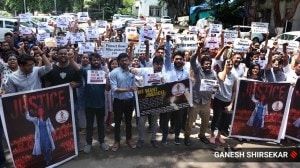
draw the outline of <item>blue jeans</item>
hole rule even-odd
[[[104,143],[104,137],[105,139],[104,130],[104,126],[105,108],[98,108],[86,107],[85,111],[86,115],[86,124],[87,122],[86,130],[87,134],[86,135],[86,140],[87,144],[92,145],[93,136],[93,132],[94,118],[96,115],[97,124],[98,138],[99,144]]]

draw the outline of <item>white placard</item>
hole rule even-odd
[[[119,29],[123,27],[122,22],[119,20],[115,20],[117,21],[112,22],[112,26],[114,30]]]
[[[140,42],[144,42],[147,38],[149,41],[153,41],[154,43],[156,36],[156,32],[152,27],[148,26],[143,26],[140,31],[139,40]]]
[[[63,46],[67,45],[68,41],[66,36],[56,36],[54,37],[58,46]]]
[[[199,27],[193,26],[189,26],[189,34],[196,34],[197,35],[199,31]]]
[[[32,29],[28,27],[19,27],[20,35],[22,36],[29,35],[33,33]]]
[[[219,48],[219,41],[217,37],[207,37],[205,41],[205,47],[208,48]]]
[[[218,85],[217,80],[203,79],[201,79],[200,90],[201,91],[217,91],[217,87],[216,86]]]
[[[69,33],[70,37],[71,44],[76,44],[80,42],[85,42],[85,36],[83,32],[79,32],[77,33]]]
[[[100,70],[88,70],[87,73],[87,84],[106,84],[106,79],[105,75],[106,73],[104,71]]]
[[[40,33],[42,34],[37,34],[37,40],[40,42],[44,42],[44,41],[46,38],[50,38],[50,33]]]
[[[38,30],[48,30],[48,23],[46,22],[39,22],[38,24],[37,22]]]
[[[169,23],[163,23],[161,24],[162,32],[163,32],[162,35],[165,36],[168,32],[173,31],[174,28],[173,24]]]
[[[233,43],[236,38],[238,38],[238,31],[232,30],[226,30],[224,33],[224,43],[230,43],[228,42]]]
[[[107,21],[101,20],[96,20],[96,27],[98,28],[102,28],[106,29],[108,25]]]
[[[68,17],[63,16],[59,16],[56,20],[57,27],[64,28],[68,28],[68,27],[70,23],[70,21]]]
[[[113,57],[118,57],[118,55],[122,53],[126,53],[126,50],[128,46],[128,43],[122,42],[107,42],[103,43],[103,54],[102,56],[106,58]]]
[[[148,26],[155,27],[156,25],[156,19],[154,18],[146,18],[147,27]]]
[[[209,27],[209,35],[207,36],[214,36],[211,34],[215,34],[217,37],[220,33],[221,35],[222,29],[222,24],[210,24]]]
[[[234,53],[235,52],[248,52],[250,46],[252,42],[251,40],[244,39],[238,38],[236,39],[235,40],[233,46]]]
[[[162,77],[163,77],[161,72],[157,72],[159,73],[147,74],[144,76],[144,86],[149,86],[157,84],[162,84]]]
[[[139,44],[135,47],[134,54],[145,53],[146,53],[146,45],[143,43],[139,42]],[[152,55],[155,51],[154,46],[151,42],[149,45],[149,54]]]
[[[297,41],[288,41],[287,52],[293,51],[296,56],[298,54],[299,42]]]
[[[177,50],[182,51],[192,51],[197,49],[197,44],[198,38],[197,40],[197,35],[190,34],[188,35],[177,35],[176,38]]]
[[[95,40],[99,40],[99,33],[96,28],[97,27],[87,27],[85,31],[86,33],[87,40],[91,41]]]
[[[78,44],[79,50],[78,54],[79,52],[79,54],[90,53],[94,53],[95,51],[95,43],[89,42],[79,42]]]
[[[28,22],[32,20],[32,15],[30,13],[26,13],[24,14],[20,14],[18,15],[20,20],[20,22]]]
[[[77,15],[78,22],[87,22],[89,20],[89,16],[88,12],[78,12]]]
[[[268,29],[269,23],[257,22],[252,22],[251,25],[251,29],[252,33],[268,33]]]

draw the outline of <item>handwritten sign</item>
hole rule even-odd
[[[268,31],[268,29],[269,23],[257,22],[252,22],[251,25],[251,29],[252,33],[267,33]]]
[[[177,50],[182,51],[191,50],[189,51],[196,50],[197,48],[197,35],[190,34],[188,35],[177,35],[176,39],[177,49]]]
[[[43,41],[47,38],[50,38],[50,33],[40,33],[42,34],[37,34],[37,40],[41,42],[45,42]]]
[[[77,15],[78,22],[86,22],[90,19],[89,18],[88,12],[78,12]]]
[[[107,74],[103,71],[99,70],[88,70],[87,73],[87,84],[106,84],[106,79],[105,74]]]
[[[113,57],[118,57],[118,55],[122,53],[126,53],[126,50],[128,46],[128,43],[122,42],[107,42],[103,43],[103,54],[102,56],[106,58]]]
[[[234,52],[247,52],[252,42],[251,40],[237,38],[237,39],[234,40],[233,48]]]
[[[227,43],[233,43],[236,38],[238,38],[238,31],[232,30],[226,30],[224,33],[224,42]]]

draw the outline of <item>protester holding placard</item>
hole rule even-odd
[[[197,52],[192,55],[191,60],[191,68],[194,74],[193,95],[193,107],[190,108],[188,112],[188,116],[185,129],[185,137],[184,141],[185,145],[190,146],[191,144],[190,136],[193,125],[193,123],[196,119],[198,113],[200,115],[201,121],[200,131],[198,135],[198,136],[203,143],[208,144],[209,140],[205,137],[205,133],[208,127],[210,118],[210,109],[211,99],[213,92],[211,91],[200,91],[201,79],[204,79],[217,80],[217,76],[215,72],[211,70],[212,59],[208,56],[202,56],[200,52],[201,48],[199,47],[198,46]],[[196,61],[198,57],[201,57],[200,61],[200,65],[197,64]]]

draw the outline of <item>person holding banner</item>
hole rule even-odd
[[[110,74],[109,79],[110,77],[111,91],[112,89],[114,99],[113,104],[115,124],[114,137],[115,142],[112,147],[112,151],[117,151],[120,146],[120,127],[121,121],[124,115],[126,127],[126,143],[130,148],[135,149],[136,147],[135,143],[132,140],[132,115],[134,108],[134,91],[138,89],[134,85],[134,75],[129,72],[129,63],[130,65],[129,56],[127,53],[121,53],[117,58],[120,67],[114,69]]]
[[[191,60],[191,67],[194,73],[195,83],[194,81],[193,90],[193,107],[190,108],[188,112],[188,116],[185,128],[185,137],[184,141],[185,145],[190,146],[191,144],[190,136],[193,125],[193,123],[196,119],[198,113],[199,114],[201,119],[200,134],[199,132],[198,136],[203,143],[208,144],[209,140],[205,137],[205,133],[208,127],[210,118],[210,109],[211,99],[213,92],[211,91],[200,91],[201,79],[204,79],[217,80],[217,76],[215,72],[216,71],[211,70],[212,59],[208,56],[203,56],[200,61],[200,65],[199,66],[196,62],[197,57],[200,56],[200,48],[199,46],[196,53],[192,55]]]
[[[211,126],[211,135],[210,140],[209,138],[210,143],[215,144],[216,140],[222,144],[226,143],[224,139],[221,137],[221,133],[224,132],[228,132],[226,121],[229,121],[230,115],[228,114],[227,113],[232,111],[233,105],[235,98],[236,85],[237,77],[231,72],[233,65],[233,61],[230,59],[228,59],[224,61],[224,67],[223,71],[219,72],[218,75],[219,90],[216,93],[214,97],[213,112],[213,116]],[[218,132],[216,137],[215,135],[215,131],[217,127],[218,128]]]
[[[253,93],[252,96],[252,100],[255,104],[255,108],[253,111],[251,116],[247,122],[247,125],[251,127],[255,127],[251,130],[253,130],[253,135],[255,136],[259,134],[259,130],[264,127],[264,118],[267,114],[268,116],[268,108],[267,99],[265,95],[266,94],[261,94],[259,100],[255,98],[255,94],[257,83],[254,83]]]
[[[110,148],[104,141],[105,136],[104,134],[104,130],[105,104],[105,90],[109,90],[109,83],[107,79],[107,70],[101,67],[101,58],[99,54],[95,53],[91,53],[89,56],[91,64],[91,67],[88,69],[81,69],[85,82],[85,102],[86,124],[87,122],[86,131],[87,131],[86,138],[86,144],[84,147],[84,153],[90,153],[92,145],[93,135],[93,130],[94,118],[96,115],[98,135],[98,140],[102,149],[106,151]]]
[[[27,96],[23,95],[25,113],[26,119],[34,124],[35,126],[34,146],[33,150],[32,155],[43,155],[46,163],[46,166],[50,165],[52,160],[52,156],[51,154],[54,149],[55,151],[55,145],[52,136],[52,134],[55,130],[48,115],[44,110],[45,109],[41,106],[40,105],[37,109],[37,117],[34,117],[30,116],[29,110],[27,104]]]

